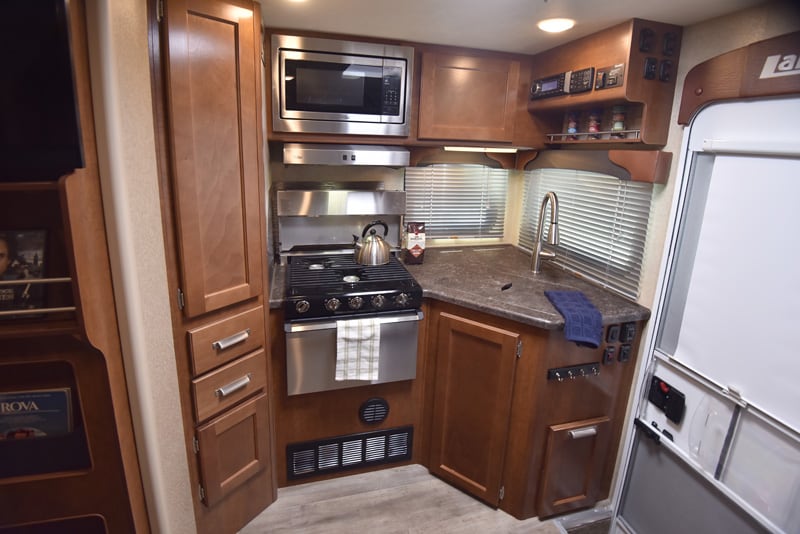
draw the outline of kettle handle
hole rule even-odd
[[[376,220],[367,225],[363,230],[362,234],[362,238],[366,237],[367,232],[370,228],[374,226],[379,225],[383,226],[384,230],[384,237],[388,235],[388,226],[385,222],[378,220]]]

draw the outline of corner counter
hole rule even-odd
[[[530,254],[510,245],[490,246],[430,248],[426,250],[423,264],[405,266],[422,287],[424,297],[443,301],[548,330],[559,330],[564,328],[564,319],[543,293],[547,290],[577,290],[583,292],[603,315],[603,325],[633,321],[646,321],[650,316],[650,310],[636,303],[544,262],[542,273],[535,275],[530,270]],[[280,308],[283,304],[285,285],[285,266],[275,265],[272,269],[270,308]]]
[[[542,272],[535,275],[530,270],[531,258],[529,254],[511,245],[473,247],[427,248],[423,264],[406,266],[422,287],[426,298],[432,298],[548,330],[558,330],[564,328],[564,319],[543,293],[547,290],[575,290],[583,292],[603,316],[603,325],[632,321],[644,321],[650,318],[650,310],[600,287],[544,262]]]

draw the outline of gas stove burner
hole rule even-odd
[[[309,319],[330,316],[393,312],[420,308],[422,303],[422,289],[413,277],[394,255],[386,265],[366,266],[356,263],[353,254],[336,255],[291,257],[287,266],[285,311],[287,319]]]

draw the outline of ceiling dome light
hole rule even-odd
[[[543,19],[537,23],[538,28],[546,32],[555,33],[562,32],[572,28],[575,24],[574,19],[560,18]]]

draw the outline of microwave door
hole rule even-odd
[[[301,119],[360,122],[381,122],[383,108],[384,59],[371,57],[296,51],[282,51],[280,64],[281,70],[281,88],[283,95],[281,106],[281,117],[288,119]]]

